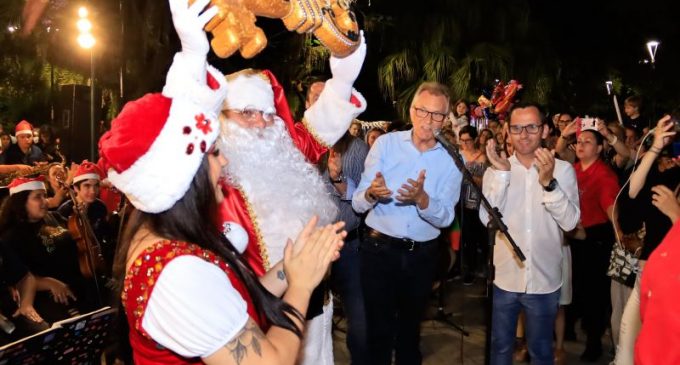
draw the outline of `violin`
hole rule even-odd
[[[76,242],[78,256],[79,268],[82,275],[87,279],[97,278],[97,275],[105,274],[107,266],[103,256],[100,243],[97,239],[87,216],[79,207],[73,188],[64,181],[63,176],[57,176],[57,180],[61,186],[67,190],[74,205],[72,214],[68,219],[67,227],[72,237]]]

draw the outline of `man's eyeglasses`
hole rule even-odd
[[[226,109],[229,111],[236,113],[240,115],[245,119],[249,121],[252,121],[256,120],[258,116],[261,116],[264,121],[270,123],[274,120],[275,113],[267,113],[259,110],[249,106],[241,110],[235,109]]]
[[[445,113],[433,112],[423,109],[416,107],[412,107],[415,111],[416,116],[420,118],[428,118],[428,117],[434,122],[443,122],[447,116],[447,114]]]
[[[524,126],[520,125],[510,125],[509,128],[510,133],[516,135],[521,134],[524,129],[529,134],[536,134],[540,132],[542,128],[542,124],[529,124]]]

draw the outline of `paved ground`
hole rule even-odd
[[[463,286],[459,280],[448,281],[447,290],[446,310],[452,313],[452,318],[454,322],[462,326],[471,333],[469,337],[464,337],[457,331],[449,326],[436,321],[423,321],[421,347],[425,365],[440,365],[463,364],[473,365],[484,364],[485,340],[485,309],[484,284],[480,278],[474,286]],[[335,357],[335,364],[340,365],[349,364],[349,358],[345,343],[345,335],[342,331],[345,323],[339,318],[338,329],[334,333]],[[567,342],[565,346],[568,354],[567,364],[586,364],[579,361],[579,357],[584,348],[584,342]],[[610,353],[611,347],[610,340],[604,341],[605,353],[597,364],[608,364],[612,357]],[[436,313],[436,306],[437,302],[433,297],[430,316]],[[579,339],[583,340],[585,336],[579,333]]]

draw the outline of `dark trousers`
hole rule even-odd
[[[387,365],[391,364],[393,350],[396,350],[396,365],[417,365],[423,363],[419,347],[420,339],[420,324],[428,303],[436,268],[438,247],[436,240],[415,244],[420,246],[413,250],[396,247],[371,237],[366,237],[362,242],[360,250],[360,260],[362,284],[366,306],[366,315],[368,327],[368,344],[372,365]]]
[[[488,248],[488,239],[487,230],[481,222],[479,218],[479,210],[463,208],[462,223],[462,236],[461,234],[463,260],[462,264],[464,272],[474,275],[476,272],[484,269],[486,263]]]
[[[587,336],[587,346],[601,347],[601,339],[609,323],[609,314],[611,305],[610,292],[611,279],[606,275],[614,237],[609,224],[586,229],[587,240],[570,240],[572,255],[573,300],[571,305],[567,307],[567,316],[566,320],[567,328],[572,329],[577,319],[581,317],[583,329]]]
[[[332,265],[332,288],[335,293],[339,294],[347,323],[346,343],[349,351],[352,365],[366,365],[371,364],[368,355],[368,351],[366,327],[366,319],[363,294],[361,283],[359,252],[360,241],[358,235],[346,241],[341,251],[340,258]]]

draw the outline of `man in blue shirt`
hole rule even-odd
[[[420,364],[422,360],[419,348],[420,323],[427,304],[434,278],[438,249],[437,240],[441,229],[450,226],[455,216],[454,207],[459,199],[462,175],[445,149],[435,140],[434,131],[440,128],[449,112],[450,97],[446,86],[433,82],[424,82],[417,90],[410,107],[411,130],[386,134],[376,141],[366,159],[365,168],[352,200],[353,208],[360,213],[369,211],[366,220],[367,228],[361,244],[361,274],[366,306],[369,348],[374,365],[391,364],[392,352],[396,348],[396,364]]]

